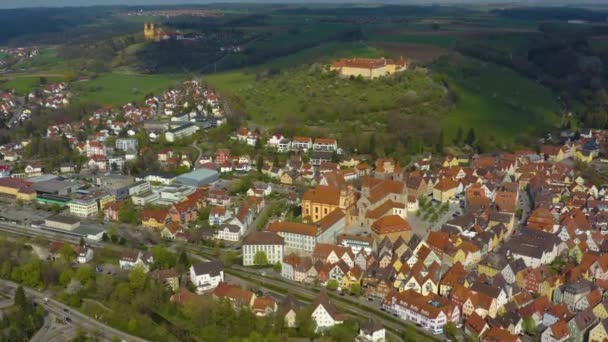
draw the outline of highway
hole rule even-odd
[[[50,298],[45,302],[44,298],[47,298],[47,295],[34,289],[23,287],[27,295],[41,305],[49,312],[54,314],[59,317],[70,317],[73,324],[89,332],[99,332],[99,336],[105,340],[111,340],[116,337],[123,341],[134,342],[145,342],[146,340],[128,334],[113,328],[77,311],[62,303]],[[6,280],[0,279],[0,283],[4,286],[16,289],[19,285],[19,284]]]

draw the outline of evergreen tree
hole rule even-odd
[[[376,138],[375,134],[372,134],[371,138],[370,136],[369,147],[369,153],[371,154],[372,158],[372,159],[376,159]]]
[[[473,128],[470,128],[470,129],[467,134],[467,136],[465,140],[465,143],[470,146],[473,146],[474,142],[475,144],[476,138],[475,133]]]
[[[27,301],[26,299],[24,290],[22,286],[20,286],[16,289],[14,301],[14,305],[24,309],[27,305]]]
[[[459,126],[454,139],[454,145],[460,145],[462,141],[464,133],[462,128],[463,127]]]
[[[260,173],[262,172],[262,169],[264,160],[262,155],[259,155],[257,159],[256,165],[257,169],[257,172]]]
[[[439,134],[438,140],[435,147],[437,153],[442,154],[444,150],[444,134],[442,129]]]

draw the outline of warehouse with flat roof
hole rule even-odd
[[[176,178],[176,182],[181,184],[186,185],[197,187],[207,185],[218,180],[219,178],[219,174],[217,171],[208,169],[199,169],[188,173],[180,175]]]

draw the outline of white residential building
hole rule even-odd
[[[337,141],[334,139],[320,138],[316,138],[312,146],[312,149],[318,151],[337,151]]]
[[[233,224],[222,224],[218,229],[215,234],[215,238],[217,239],[235,242],[240,240],[241,234],[241,227]]]
[[[200,262],[191,266],[190,269],[190,280],[195,286],[199,295],[205,292],[216,288],[220,282],[224,282],[224,273],[222,264],[218,261],[211,261],[209,262]]]
[[[357,341],[364,342],[384,342],[386,339],[386,332],[384,326],[378,321],[370,319],[363,323],[360,327],[359,335]]]
[[[77,262],[82,264],[87,263],[93,259],[94,254],[93,249],[87,246],[81,246],[83,247],[79,247],[77,257]]]
[[[282,262],[284,250],[284,239],[276,233],[268,232],[252,232],[245,237],[242,244],[243,262],[243,266],[251,266],[255,265],[254,260],[256,253],[260,252],[264,252],[267,258],[269,264],[275,264],[278,262]]]
[[[281,153],[285,153],[290,151],[292,147],[292,144],[290,140],[288,139],[283,139],[281,140],[280,140],[277,146],[277,151]]]
[[[315,249],[317,234],[317,226],[299,223],[275,221],[268,226],[268,231],[276,233],[283,238],[285,247],[299,249],[309,252],[311,252]]]
[[[118,138],[115,143],[116,150],[117,149],[122,151],[137,150],[138,146],[138,142],[137,139],[133,138]]]
[[[312,318],[316,323],[316,332],[326,330],[338,324],[342,324],[344,320],[343,316],[337,313],[337,310],[334,304],[332,303],[324,290],[322,290],[316,298],[312,304],[313,310],[312,315],[311,313]]]
[[[424,328],[435,334],[443,333],[444,326],[449,322],[459,323],[460,319],[460,311],[457,305],[454,305],[451,301],[444,297],[431,293],[425,296],[413,290],[408,290],[401,292],[388,294],[382,305],[387,311],[391,312],[402,319],[411,321],[415,324],[419,324]]]

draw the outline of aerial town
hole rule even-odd
[[[523,342],[608,342],[608,91],[603,88],[608,62],[605,23],[608,11],[486,7],[432,6],[235,5],[94,7],[0,11],[0,21],[10,22],[6,40],[0,35],[0,341],[135,341],[235,342],[282,341],[393,342],[436,341]],[[23,28],[23,12],[41,24]]]
[[[173,293],[171,300],[183,304],[200,296],[224,298],[261,316],[281,314],[289,327],[295,326],[301,303],[292,296],[281,298],[262,291],[252,293],[238,278],[257,277],[291,289],[319,289],[309,309],[318,334],[344,322],[347,316],[333,301],[341,301],[377,312],[360,331],[361,341],[382,341],[406,323],[430,335],[470,336],[486,341],[520,341],[525,334],[537,334],[545,341],[564,341],[588,335],[590,341],[603,341],[607,336],[608,303],[603,296],[608,287],[608,243],[605,235],[608,224],[606,188],[577,171],[575,164],[603,163],[608,147],[608,131],[590,130],[579,133],[563,131],[554,144],[542,146],[541,151],[523,150],[501,154],[425,155],[405,166],[390,158],[375,159],[343,151],[336,139],[325,137],[284,136],[278,132],[266,132],[244,125],[227,135],[217,149],[190,149],[207,131],[226,124],[222,99],[193,79],[158,96],[147,99],[142,107],[126,104],[120,108],[101,108],[79,122],[58,122],[48,125],[45,139],[63,139],[79,156],[76,162],[53,166],[28,158],[23,153],[41,141],[13,142],[0,146],[3,159],[0,189],[3,200],[18,211],[4,211],[2,229],[22,229],[32,234],[57,237],[49,246],[49,255],[58,255],[63,245],[73,247],[77,263],[92,263],[98,244],[130,237],[121,230],[145,230],[148,244],[153,241],[218,249],[219,253],[237,256],[231,263],[201,257],[187,269],[159,268],[151,253],[122,245],[116,272],[141,268],[149,277],[168,285]],[[62,106],[71,96],[65,84],[50,84],[38,95],[30,94],[29,106]],[[4,115],[14,115],[10,92],[2,95]],[[394,317],[388,334],[381,315]],[[81,137],[86,126],[95,128],[93,135]],[[146,168],[137,171],[137,160],[146,159]]]

